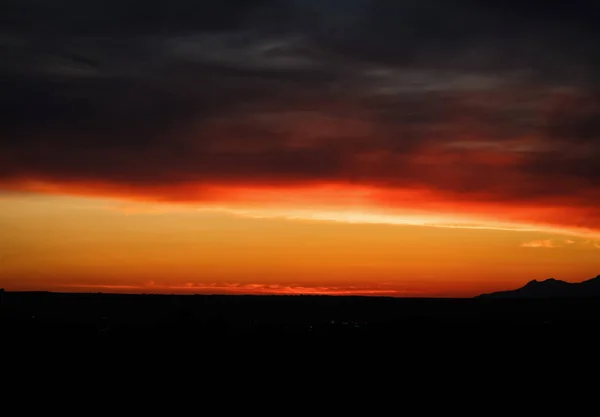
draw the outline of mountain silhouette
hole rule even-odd
[[[522,287],[517,289],[478,295],[476,298],[543,298],[566,297],[600,297],[600,274],[594,278],[578,283],[570,283],[552,278],[547,279],[543,281],[532,280]]]

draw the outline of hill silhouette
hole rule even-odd
[[[475,298],[543,298],[566,297],[600,297],[600,274],[594,278],[578,283],[571,283],[551,278],[543,281],[533,280],[529,282],[524,286],[518,289],[482,294]]]
[[[399,339],[412,340],[424,330],[443,339],[450,334],[459,335],[463,331],[491,330],[494,336],[511,333],[525,326],[530,336],[546,334],[544,329],[563,329],[570,332],[575,328],[597,329],[600,319],[600,276],[576,285],[557,280],[533,281],[520,289],[470,298],[406,298],[343,296],[223,295],[118,294],[96,293],[4,292],[0,308],[0,339],[5,340],[26,340],[31,337],[43,343],[66,338],[122,341],[143,340],[152,343],[163,340],[197,342],[197,346],[209,346],[227,340],[231,343],[243,343],[278,338],[324,338],[331,340],[352,335],[370,340]]]

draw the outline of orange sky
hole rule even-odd
[[[294,198],[264,194],[263,198],[272,200],[263,207],[238,194],[246,202],[202,204],[170,204],[119,199],[35,193],[5,193],[0,200],[0,285],[9,290],[199,293],[354,294],[404,296],[471,296],[483,292],[517,287],[532,279],[554,277],[568,281],[579,281],[597,275],[600,268],[600,238],[594,232],[515,222],[500,222],[490,219],[412,210],[388,210],[368,205],[363,192],[345,190],[347,197],[354,196],[354,204],[327,204],[326,194],[334,197],[335,189],[330,187],[310,193],[290,193],[297,198],[313,198],[312,203],[294,206]]]
[[[123,0],[53,1],[6,0],[10,3],[0,39],[0,137],[0,286],[12,290],[284,294],[310,293],[409,296],[466,296],[518,287],[535,278],[582,281],[600,274],[600,33],[593,2],[548,2],[541,8],[527,2],[422,0],[418,1],[304,0],[194,2],[178,0],[144,3],[140,13],[131,13]]]

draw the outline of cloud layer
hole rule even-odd
[[[591,1],[571,1],[567,7],[541,2],[430,0],[393,2],[374,0],[260,0],[142,2],[109,0],[40,2],[32,0],[7,0],[0,11],[0,91],[0,182],[6,188],[41,188],[167,200],[211,201],[235,198],[234,189],[290,189],[330,183],[376,190],[369,203],[377,206],[491,213],[495,217],[600,229],[600,48],[600,33],[595,18],[599,10]],[[425,200],[406,199],[407,192],[427,194]]]
[[[417,291],[409,291],[380,285],[362,286],[349,285],[343,286],[318,286],[296,285],[266,284],[228,283],[215,283],[201,284],[189,282],[181,285],[157,285],[153,282],[140,285],[80,284],[60,284],[59,287],[64,290],[80,290],[84,289],[90,291],[99,290],[119,292],[152,292],[173,293],[230,294],[242,294],[265,295],[269,294],[288,295],[349,295],[376,296],[423,295]]]

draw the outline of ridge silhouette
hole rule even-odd
[[[282,337],[301,338],[333,338],[350,336],[395,339],[428,330],[431,335],[444,335],[443,330],[462,331],[491,330],[496,335],[505,331],[509,334],[526,325],[530,334],[533,327],[544,333],[549,328],[570,331],[577,327],[595,330],[600,322],[600,276],[580,283],[569,283],[551,278],[543,281],[533,280],[519,289],[466,298],[412,298],[337,296],[281,296],[137,294],[27,292],[4,291],[0,305],[0,335],[6,340],[25,340],[32,337],[41,342],[74,337],[78,340],[88,337],[122,341],[143,340],[152,342],[162,340],[196,342],[201,346],[228,339],[236,343]]]
[[[521,288],[482,294],[474,298],[542,298],[565,297],[600,297],[600,274],[594,278],[581,282],[575,283],[571,283],[553,278],[550,278],[542,281],[534,280],[530,281]]]

